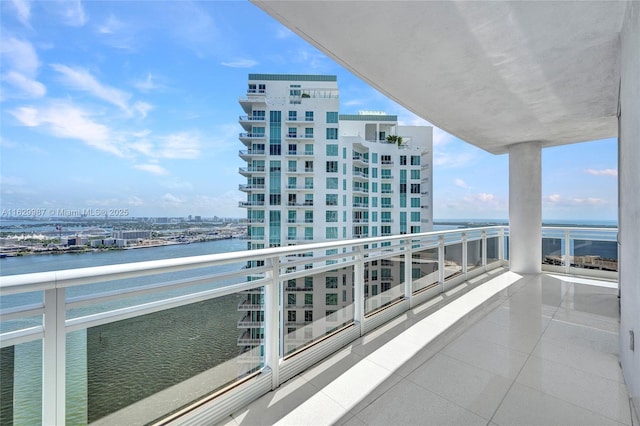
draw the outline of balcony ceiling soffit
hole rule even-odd
[[[453,135],[492,153],[506,153],[509,144],[540,140],[545,147],[617,136],[617,106],[619,79],[619,35],[627,5],[625,1],[508,2],[394,1],[253,1],[256,5],[365,81],[406,108]]]

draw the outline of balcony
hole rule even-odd
[[[246,143],[255,140],[264,140],[265,138],[265,133],[261,133],[241,132],[243,133],[239,133],[239,139],[244,143]]]
[[[264,206],[266,202],[262,201],[242,201],[240,202],[239,203],[239,207],[251,207]]]
[[[258,156],[263,157],[265,156],[265,150],[254,150],[248,149],[250,150],[240,150],[239,152],[239,156],[244,159],[249,159],[249,158]]]
[[[239,190],[243,191],[244,192],[249,192],[259,190],[264,190],[266,185],[262,184],[239,184]]]
[[[116,407],[94,422],[131,424],[178,420],[209,424],[243,418],[246,423],[328,424],[345,422],[355,415],[354,421],[409,424],[422,423],[426,417],[434,422],[515,424],[526,423],[630,424],[628,399],[617,361],[618,306],[616,272],[583,268],[575,262],[542,265],[546,273],[521,276],[506,269],[507,227],[482,228],[352,240],[79,269],[2,277],[2,348],[14,348],[18,366],[26,363],[24,347],[37,342],[42,352],[42,402],[33,404],[45,424],[64,424],[65,410],[85,412],[93,400],[64,384],[88,367],[100,352],[122,347],[123,361],[140,370],[149,355],[145,344],[159,338],[172,351],[173,337],[183,336],[185,342],[199,339],[201,331],[209,351],[223,353],[223,330],[236,330],[244,314],[218,319],[223,305],[243,311],[264,310],[264,339],[230,333],[232,345],[251,346],[266,343],[264,357],[257,354],[226,355],[220,362],[150,394],[135,397],[127,405]],[[303,323],[306,330],[292,339],[278,331],[279,318],[286,313],[278,298],[281,282],[343,269],[355,278],[353,286],[356,302],[335,307],[335,314]],[[595,256],[600,242],[616,244],[616,230],[545,228],[541,263],[546,256]],[[374,261],[391,268],[403,266],[411,279],[401,283],[393,272],[383,292],[364,291],[364,275]],[[265,304],[229,303],[249,290],[264,295]],[[200,332],[185,328],[185,310],[202,312]],[[137,324],[147,330],[131,339],[117,338]],[[34,398],[17,394],[13,404],[29,403]],[[150,320],[158,314],[160,335],[153,331]],[[264,266],[242,270],[242,264],[264,262]],[[305,268],[291,268],[290,256],[305,255],[293,263]],[[557,268],[579,274],[583,276],[559,275]],[[21,371],[3,371],[3,380]],[[328,404],[331,409],[317,410],[318,404]],[[127,394],[126,387],[117,387],[119,394]],[[192,365],[195,356],[184,354]],[[113,368],[106,375],[118,377]],[[283,344],[287,354],[278,352]]]
[[[250,166],[248,167],[243,167],[239,168],[239,173],[243,175],[244,176],[249,176],[255,173],[265,174],[265,167],[263,166]]]

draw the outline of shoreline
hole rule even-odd
[[[119,248],[118,247],[93,248],[78,246],[73,246],[64,248],[42,249],[34,250],[31,248],[25,248],[19,251],[4,251],[0,250],[0,259],[7,258],[42,255],[80,254],[106,252],[111,251],[121,251],[160,247],[179,245],[184,245],[225,240],[236,238],[232,236],[220,236],[215,238],[201,239],[197,239],[186,241],[167,241],[162,243],[144,244]]]

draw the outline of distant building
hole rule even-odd
[[[432,230],[432,128],[427,126],[399,126],[397,116],[371,111],[355,114],[339,114],[339,94],[336,75],[315,75],[250,74],[246,97],[239,100],[246,115],[239,118],[244,131],[238,136],[245,147],[239,155],[248,164],[239,171],[247,180],[239,189],[248,195],[239,205],[247,209],[248,250],[332,240],[384,236],[428,231]],[[323,274],[287,281],[284,286],[284,324],[287,335],[284,351],[288,353],[296,348],[297,335],[304,341],[317,335],[310,327],[320,324],[322,329],[330,329],[332,324],[339,324],[347,306],[352,304],[352,273],[337,269]],[[256,353],[263,332],[262,295],[259,291],[249,291],[238,309],[244,314],[238,325],[243,331],[238,341],[243,350]],[[400,262],[370,262],[365,273],[365,291],[373,297],[387,290],[405,274]]]
[[[108,247],[112,247],[123,248],[125,245],[125,239],[108,238],[98,239],[91,240],[90,244],[91,248]]]
[[[117,239],[130,240],[136,240],[141,239],[145,240],[147,239],[151,239],[152,231],[148,230],[119,230],[112,232],[112,237]]]

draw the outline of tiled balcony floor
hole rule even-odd
[[[436,315],[443,316],[445,308],[434,313],[420,306],[353,343],[320,364],[293,379],[231,416],[227,425],[281,424],[414,425],[632,425],[630,404],[618,362],[618,291],[610,283],[541,274],[514,278],[514,283],[491,298],[480,308],[434,339],[428,335]],[[463,302],[468,293],[456,300]]]

